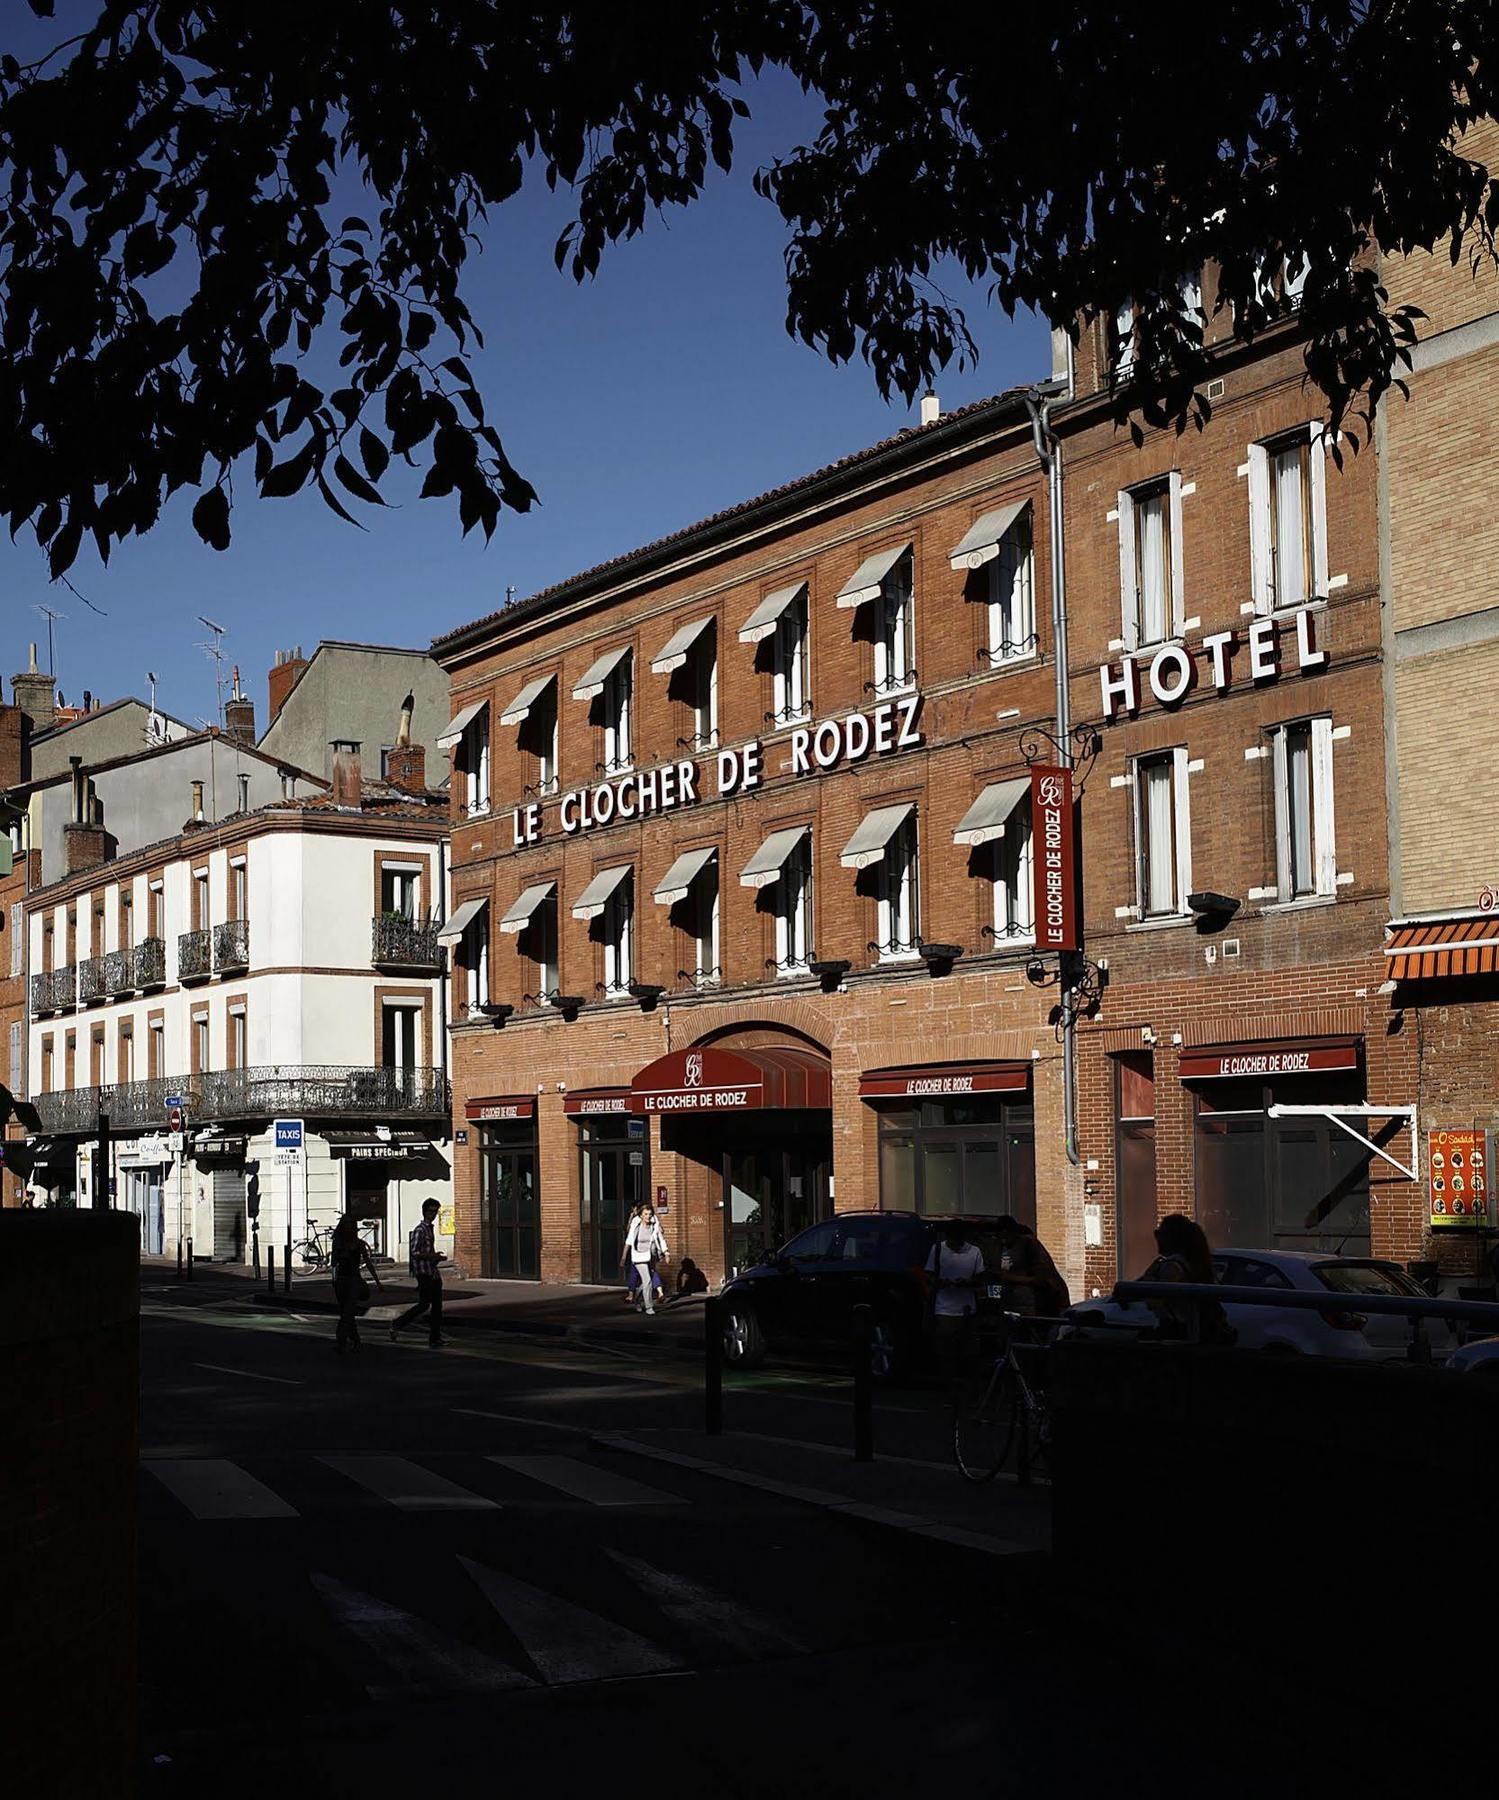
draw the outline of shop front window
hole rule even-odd
[[[1033,1228],[1036,1216],[1033,1107],[1030,1102],[985,1095],[927,1101],[908,1107],[879,1108],[880,1204],[885,1210],[911,1210],[928,1216],[1012,1214]]]

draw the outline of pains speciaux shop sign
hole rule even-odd
[[[562,793],[558,817],[562,831],[569,835],[622,821],[665,813],[704,799],[752,792],[764,779],[764,744],[757,739],[698,760],[682,759]],[[789,774],[798,777],[921,746],[921,695],[911,694],[862,712],[796,727],[776,744],[787,751]],[[514,844],[535,843],[543,833],[543,807],[531,801],[513,810]]]

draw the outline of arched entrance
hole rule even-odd
[[[826,1050],[809,1040],[766,1027],[738,1028],[658,1059],[636,1075],[631,1092],[641,1112],[660,1114],[662,1146],[699,1168],[723,1220],[722,1256],[726,1273],[751,1265],[832,1210],[831,1068]]]

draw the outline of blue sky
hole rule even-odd
[[[144,689],[148,668],[159,676],[159,704],[191,722],[214,714],[214,688],[199,613],[227,626],[226,655],[238,662],[264,725],[266,673],[277,649],[334,637],[414,646],[502,604],[508,584],[523,595],[873,442],[913,421],[912,410],[883,404],[863,363],[838,369],[785,335],[784,232],[777,214],[750,189],[754,167],[816,131],[816,116],[792,84],[773,78],[748,91],[754,117],[741,131],[733,176],[719,179],[698,207],[653,221],[642,237],[607,253],[597,280],[580,287],[554,269],[550,251],[568,208],[537,180],[489,220],[483,254],[471,261],[466,298],[487,339],[475,371],[510,457],[540,492],[541,505],[523,518],[507,513],[488,548],[478,533],[462,539],[454,503],[387,488],[399,505],[367,516],[367,533],[342,524],[314,496],[261,502],[241,479],[231,550],[220,555],[199,544],[188,522],[194,494],[178,495],[153,533],[115,550],[108,569],[86,548],[70,577],[103,618],[49,578],[36,545],[0,534],[0,582],[6,626],[0,673],[24,668],[28,640],[47,640],[39,602],[68,615],[56,628],[59,685],[71,703],[88,687],[107,700]],[[1010,322],[958,277],[946,287],[966,304],[982,354],[977,370],[946,373],[937,389],[945,410],[1049,371],[1046,327],[1030,318]]]

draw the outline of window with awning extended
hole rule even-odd
[[[811,716],[809,680],[809,605],[807,583],[797,582],[772,591],[757,605],[738,634],[741,642],[762,646],[757,653],[757,667],[770,673],[772,680],[771,724],[779,726],[797,723]]]
[[[625,863],[598,871],[572,906],[573,917],[589,922],[591,936],[601,947],[602,970],[598,988],[608,999],[626,995],[634,976],[633,952],[634,944],[633,868]]]
[[[487,812],[490,805],[490,750],[489,701],[481,700],[468,704],[457,712],[437,740],[438,745],[452,753],[455,769],[463,779],[466,810],[471,816]]]
[[[970,872],[989,882],[992,895],[992,919],[986,931],[998,947],[1031,942],[1034,936],[1032,837],[1029,776],[1022,776],[987,784],[962,818],[954,834],[954,844],[970,848]]]
[[[517,727],[517,746],[534,758],[534,791],[543,795],[555,792],[558,785],[558,741],[559,719],[557,676],[549,672],[525,684],[501,714],[501,725]]]
[[[633,655],[630,645],[617,645],[599,656],[572,690],[574,700],[589,702],[592,716],[601,733],[600,770],[607,775],[631,768],[632,742]]]
[[[950,567],[956,572],[969,574],[968,597],[987,606],[987,627],[985,653],[992,666],[1033,657],[1037,648],[1033,585],[1032,510],[1029,500],[1016,500],[984,512],[950,553]]]
[[[692,966],[678,970],[678,975],[698,988],[716,985],[721,979],[720,956],[720,901],[717,847],[694,848],[677,857],[654,893],[656,903],[670,907],[670,917]]]
[[[759,907],[774,917],[775,953],[772,962],[777,977],[791,977],[806,973],[813,954],[813,909],[811,828],[806,825],[795,825],[772,832],[740,872],[742,886],[765,891]]]
[[[684,741],[693,748],[702,749],[717,745],[718,687],[717,621],[710,615],[689,622],[674,632],[651,662],[652,672],[669,676],[668,694],[686,711]]]
[[[917,823],[915,803],[904,802],[870,811],[845,846],[841,858],[843,866],[861,872],[872,886],[878,909],[877,951],[882,961],[907,959],[916,955],[920,944]]]
[[[501,933],[517,936],[520,953],[533,965],[533,973],[527,980],[525,998],[533,1005],[546,1005],[559,990],[557,882],[547,880],[527,886],[500,921]]]
[[[907,542],[880,550],[865,559],[836,598],[839,608],[870,607],[869,627],[873,650],[873,688],[881,696],[908,690],[915,685],[914,566],[911,543]]]
[[[489,1001],[488,932],[487,897],[479,896],[460,901],[438,932],[438,941],[453,950],[455,981],[455,1015],[462,1007],[472,1013]]]

